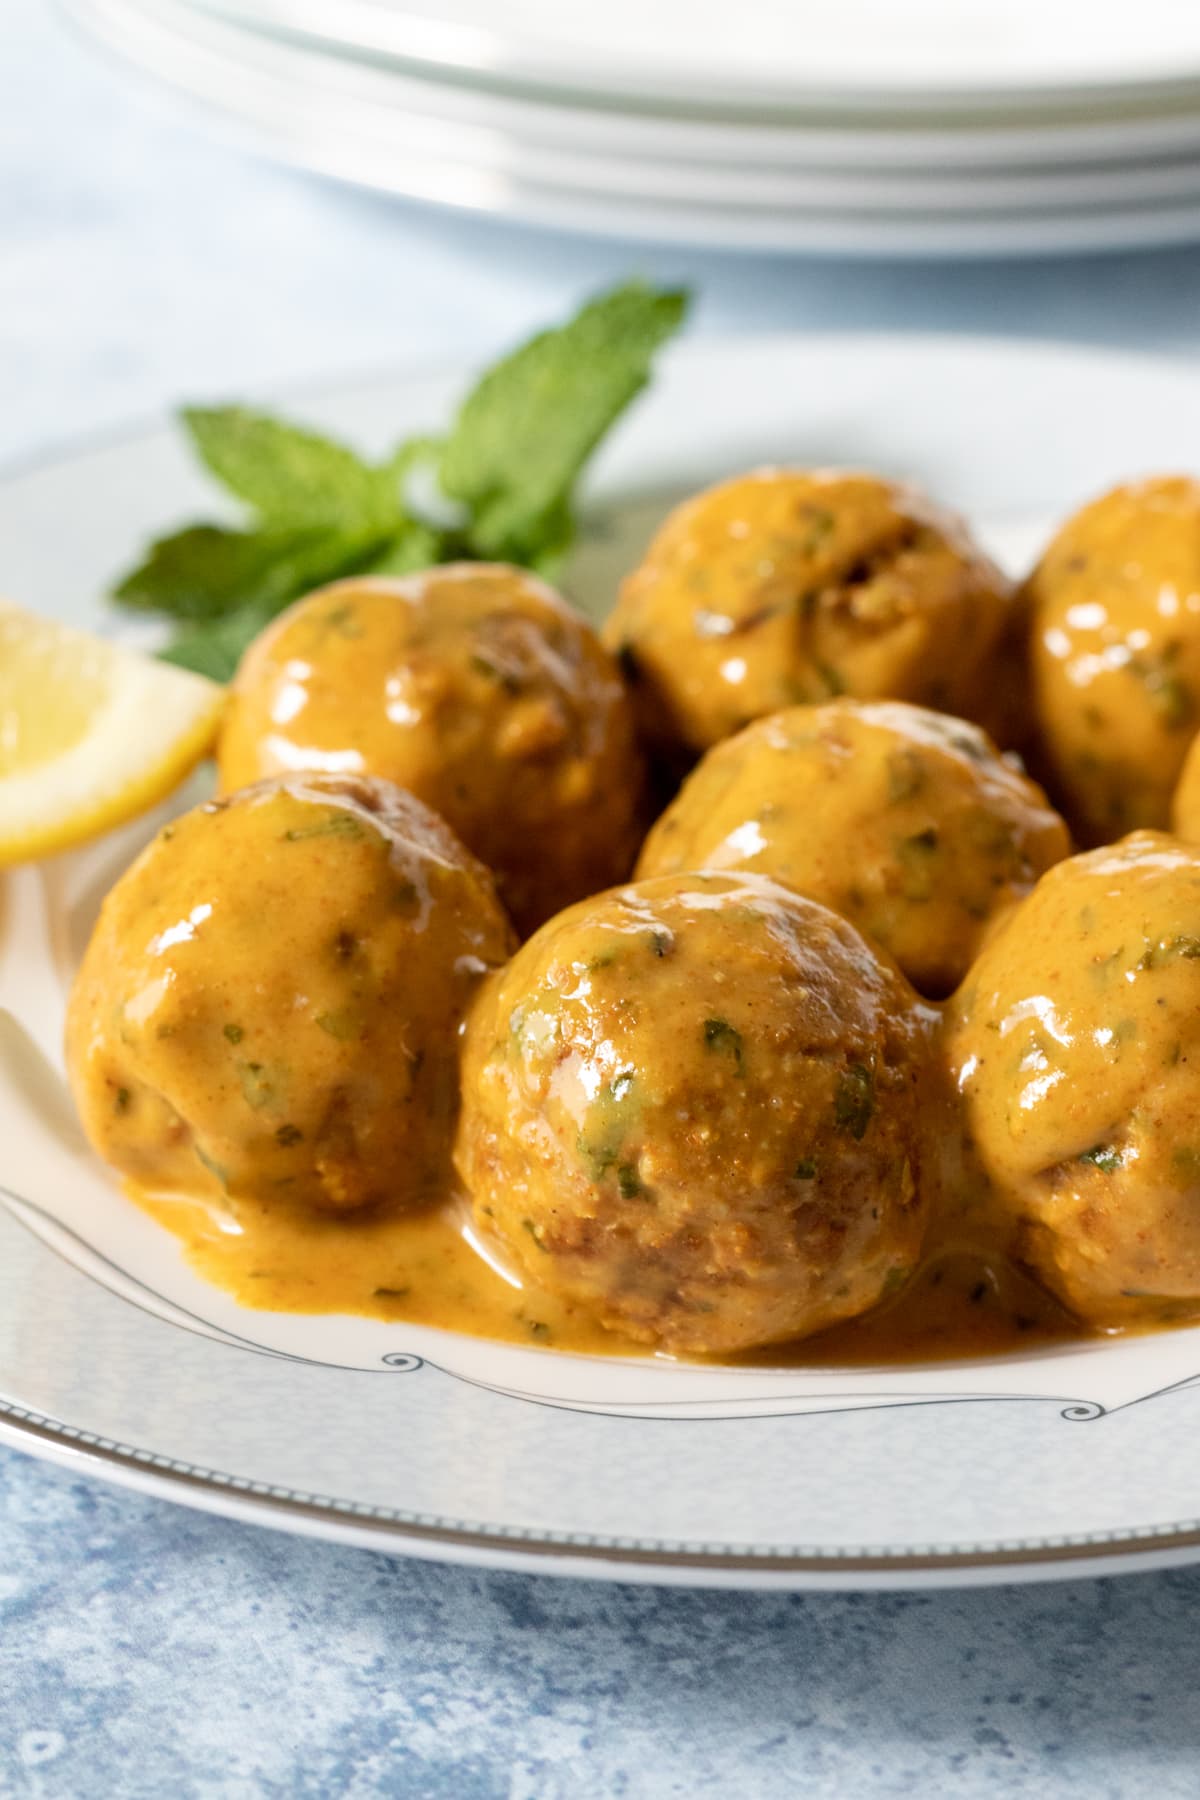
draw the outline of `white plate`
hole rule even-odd
[[[713,128],[705,155],[648,152],[641,133],[628,142],[619,136],[620,119],[610,115],[611,141],[605,145],[580,142],[574,114],[407,80],[388,70],[202,15],[191,0],[90,0],[97,14],[168,59],[173,46],[176,64],[226,106],[323,124],[375,142],[378,155],[402,166],[414,159],[447,161],[490,170],[514,183],[611,200],[705,208],[737,207],[792,212],[872,212],[887,216],[941,211],[978,214],[1005,210],[1056,210],[1200,200],[1200,142],[1188,153],[1123,161],[1120,130],[1110,130],[1111,160],[1105,165],[992,167],[882,162],[876,167],[799,167],[725,160],[720,128]],[[562,123],[562,136],[546,137],[547,112]]]
[[[2,890],[0,968],[0,1214],[0,1436],[162,1495],[297,1530],[429,1556],[636,1579],[776,1585],[887,1585],[1088,1573],[1200,1557],[1200,1329],[925,1369],[725,1369],[520,1349],[402,1324],[249,1312],[187,1271],[174,1240],[126,1202],[84,1148],[63,1087],[58,1050],[65,983],[101,890],[131,846],[110,839],[86,854],[13,876]],[[762,460],[857,462],[921,480],[975,517],[996,553],[1024,564],[1055,517],[1121,475],[1197,463],[1200,374],[1176,366],[1055,348],[968,340],[784,337],[680,349],[600,461],[572,589],[598,610],[675,491]],[[210,503],[172,432],[154,429],[36,468],[0,483],[0,535],[7,591],[69,621],[112,625],[98,595],[145,535]],[[372,449],[445,420],[462,382],[422,376],[291,398],[291,409]]]
[[[900,170],[947,174],[991,166],[1014,172],[1035,165],[1064,168],[1095,163],[1113,167],[1154,156],[1182,156],[1200,146],[1200,90],[1136,105],[1124,96],[1105,105],[1095,100],[1079,116],[1047,108],[1040,120],[1023,111],[1006,118],[969,107],[924,126],[914,117],[842,108],[814,115],[756,107],[744,114],[706,113],[646,102],[614,105],[602,96],[539,94],[522,88],[477,81],[382,53],[361,33],[354,10],[283,7],[267,0],[145,0],[152,12],[206,14],[212,30],[245,25],[297,51],[319,52],[328,78],[373,72],[376,94],[413,116],[495,131],[550,150],[579,150],[664,161],[847,172],[858,169],[895,176]]]
[[[847,254],[964,255],[1083,250],[1187,240],[1200,232],[1200,158],[1165,158],[1110,171],[971,171],[956,176],[730,168],[558,149],[519,140],[492,128],[411,113],[391,100],[391,77],[202,19],[188,5],[162,0],[64,0],[72,12],[118,51],[212,109],[236,135],[263,149],[357,183],[414,198],[558,228],[751,250],[796,249]]]
[[[1200,77],[1200,18],[1190,0],[1145,0],[1139,9],[1107,0],[978,0],[906,0],[740,0],[740,4],[707,4],[699,14],[693,0],[611,0],[602,8],[565,4],[560,0],[205,0],[210,7],[284,24],[348,32],[392,54],[485,78],[615,95],[765,104],[861,97],[898,106],[968,98],[1008,103],[1044,96],[1165,88]]]

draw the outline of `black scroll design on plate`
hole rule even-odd
[[[658,1402],[577,1405],[573,1402],[476,1378],[413,1353],[398,1350],[384,1353],[373,1366],[339,1363],[270,1346],[221,1326],[171,1300],[118,1264],[44,1208],[0,1183],[0,1207],[18,1224],[78,1274],[104,1288],[113,1297],[162,1323],[224,1345],[283,1362],[364,1374],[434,1372],[459,1383],[510,1400],[550,1410],[626,1419],[646,1417],[665,1423],[716,1422],[757,1417],[835,1416],[846,1412],[873,1412],[900,1408],[1007,1403],[1057,1404],[1051,1395],[1014,1392],[923,1395],[867,1396],[852,1393],[826,1397],[821,1405],[810,1405],[808,1396],[781,1396],[770,1408],[749,1414],[740,1407],[728,1413],[707,1413],[705,1401],[677,1402],[671,1413],[660,1412]],[[1059,1406],[1059,1416],[1066,1422],[1091,1422],[1179,1390],[1200,1385],[1200,1373],[1192,1373],[1178,1381],[1110,1407],[1094,1401],[1078,1400]],[[41,1233],[23,1213],[39,1220],[79,1246],[84,1255],[78,1261]],[[124,1291],[108,1280],[89,1261],[121,1278]],[[845,1401],[845,1405],[829,1405],[830,1397]],[[139,1300],[131,1288],[147,1297]]]
[[[409,1372],[426,1367],[425,1359],[411,1353],[393,1352],[381,1359],[386,1368],[369,1368],[291,1352],[233,1332],[170,1298],[119,1264],[53,1214],[12,1189],[0,1184],[0,1204],[9,1218],[78,1275],[95,1284],[116,1299],[158,1322],[217,1344],[292,1364],[338,1370],[350,1373]],[[82,1256],[77,1260],[33,1226],[27,1213],[79,1247]],[[89,1261],[119,1277],[122,1287],[105,1278]],[[147,1298],[140,1300],[131,1288]]]

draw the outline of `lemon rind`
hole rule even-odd
[[[199,676],[171,668],[112,645],[112,681],[105,702],[93,716],[84,735],[63,754],[0,779],[0,865],[32,860],[74,847],[130,819],[165,797],[212,748],[224,706],[225,691]],[[162,746],[148,756],[147,745]]]

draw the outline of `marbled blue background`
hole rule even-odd
[[[465,1572],[306,1543],[154,1503],[0,1453],[0,1796],[395,1794],[469,1800],[612,1796],[956,1795],[1191,1796],[1200,1793],[1200,1571],[1036,1588],[904,1596],[690,1594]],[[12,460],[177,401],[493,349],[629,267],[699,284],[699,331],[825,327],[986,329],[1200,352],[1200,252],[956,267],[744,260],[554,239],[404,208],[262,167],[192,131],[170,105],[85,53],[39,0],[0,0],[0,457]]]

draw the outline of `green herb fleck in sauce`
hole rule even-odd
[[[898,805],[915,798],[926,785],[927,772],[920,752],[910,747],[905,747],[890,752],[887,759],[887,777],[888,799],[890,804]]]
[[[469,658],[469,665],[473,672],[502,688],[507,694],[515,696],[522,691],[522,681],[514,672],[502,668],[479,652],[474,652]]]
[[[355,639],[363,636],[363,627],[357,616],[355,607],[349,602],[343,602],[321,616],[317,622],[347,639]]]
[[[600,1182],[614,1166],[620,1153],[620,1145],[607,1138],[591,1141],[581,1132],[577,1139],[578,1154],[584,1163],[593,1182]]]
[[[1200,959],[1200,936],[1180,934],[1173,937],[1165,937],[1149,945],[1134,967],[1139,971],[1149,971],[1179,959],[1191,960]]]
[[[207,1154],[198,1142],[193,1142],[193,1148],[198,1160],[205,1169],[218,1180],[222,1187],[228,1188],[228,1172],[221,1164]]]
[[[621,1163],[617,1169],[618,1190],[622,1199],[631,1199],[643,1196],[646,1192],[633,1163]]]
[[[929,827],[895,842],[895,851],[903,873],[903,892],[906,899],[915,902],[928,901],[933,895],[936,860],[939,847],[939,834],[935,828]]]
[[[249,1062],[239,1065],[238,1071],[240,1083],[243,1095],[248,1105],[258,1111],[273,1098],[274,1088],[269,1076],[265,1074],[263,1065],[257,1062]]]
[[[836,526],[836,520],[834,514],[826,508],[810,505],[803,508],[802,516],[806,522],[808,527],[801,545],[801,553],[812,555],[825,545],[834,534]]]
[[[732,1057],[738,1074],[744,1073],[743,1048],[743,1041],[740,1033],[724,1019],[710,1018],[704,1021],[703,1031],[705,1043],[707,1047]]]
[[[355,1007],[344,1007],[316,1014],[314,1022],[321,1030],[338,1041],[350,1041],[361,1034],[361,1021]]]
[[[838,1073],[834,1101],[834,1121],[838,1130],[846,1132],[859,1142],[864,1137],[875,1111],[875,1082],[871,1070],[864,1065],[857,1063]]]
[[[283,834],[283,841],[298,842],[325,837],[339,837],[356,840],[363,840],[367,834],[363,824],[349,812],[331,812],[311,825],[288,828]]]

